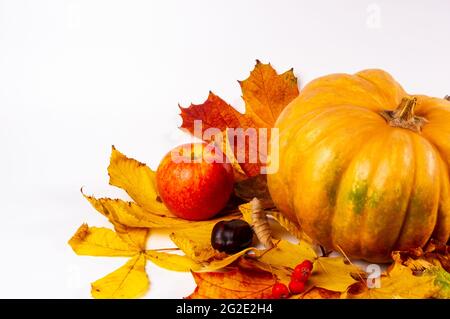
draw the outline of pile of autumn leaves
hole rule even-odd
[[[232,153],[226,155],[232,160],[236,178],[235,194],[219,217],[213,220],[196,222],[180,219],[170,213],[158,197],[155,184],[155,172],[144,164],[125,156],[113,147],[109,168],[110,184],[126,191],[133,201],[95,197],[84,195],[94,208],[111,222],[113,229],[93,227],[83,223],[69,241],[70,246],[78,255],[126,257],[130,258],[123,266],[93,283],[91,293],[94,298],[136,298],[144,295],[149,289],[149,280],[145,267],[147,260],[171,271],[191,272],[198,287],[188,298],[271,298],[274,282],[288,283],[293,267],[305,259],[314,260],[314,268],[304,293],[292,298],[450,298],[450,255],[448,246],[431,243],[424,249],[393,253],[393,262],[381,276],[380,288],[368,288],[366,281],[369,275],[342,256],[322,256],[297,225],[284,218],[271,203],[267,190],[264,176],[259,175],[261,163],[237,163]],[[283,108],[298,95],[298,85],[292,69],[280,75],[269,65],[258,62],[247,80],[240,82],[246,107],[245,114],[240,113],[211,92],[204,104],[181,108],[182,127],[193,134],[194,120],[203,120],[203,130],[213,127],[221,129],[226,137],[226,128],[271,128]],[[219,220],[241,218],[252,224],[250,200],[255,196],[262,200],[269,218],[280,225],[296,239],[289,241],[274,237],[275,247],[267,250],[251,248],[230,256],[215,251],[210,245],[210,236],[213,227]],[[150,229],[167,229],[171,231],[170,238],[178,248],[179,252],[146,249]]]

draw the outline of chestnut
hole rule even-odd
[[[238,252],[246,248],[250,247],[253,241],[253,231],[251,227],[248,223],[243,220],[239,219],[232,220],[226,221],[221,221],[216,224],[213,229],[211,235],[211,243],[213,248],[221,252],[229,254],[233,254]]]

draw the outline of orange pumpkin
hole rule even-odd
[[[280,136],[279,143],[272,144],[271,153],[272,163],[279,162],[278,172],[268,175],[269,190],[276,205],[290,219],[299,222],[305,233],[318,243],[330,249],[345,252],[348,256],[374,262],[388,262],[392,250],[402,250],[424,246],[431,237],[443,242],[448,242],[450,231],[450,102],[445,99],[409,94],[386,72],[379,70],[365,70],[354,75],[342,74],[329,75],[315,80],[308,84],[297,98],[290,103],[280,115],[276,123]]]

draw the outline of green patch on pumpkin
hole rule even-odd
[[[340,156],[336,156],[332,161],[328,170],[327,171],[329,172],[325,188],[330,207],[334,207],[337,200],[338,190],[340,183],[340,178],[345,168],[341,164]]]
[[[375,191],[369,196],[368,201],[368,203],[369,207],[373,208],[377,208],[379,204],[381,201],[382,197],[383,197],[381,192],[377,191]]]
[[[348,196],[348,200],[352,202],[353,206],[353,211],[357,214],[361,214],[365,206],[366,201],[367,199],[368,185],[367,181],[364,180],[359,182],[354,185]]]
[[[334,207],[336,203],[338,188],[339,184],[339,180],[336,178],[331,178],[329,183],[327,183],[325,188],[326,190],[327,196],[330,206],[330,207]]]

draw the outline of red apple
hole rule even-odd
[[[157,188],[160,196],[163,202],[172,213],[181,218],[189,220],[206,220],[211,218],[224,208],[233,190],[234,177],[231,164],[226,162],[221,151],[208,144],[198,143],[192,143],[179,146],[174,149],[165,156],[161,162],[157,170],[156,177]]]

